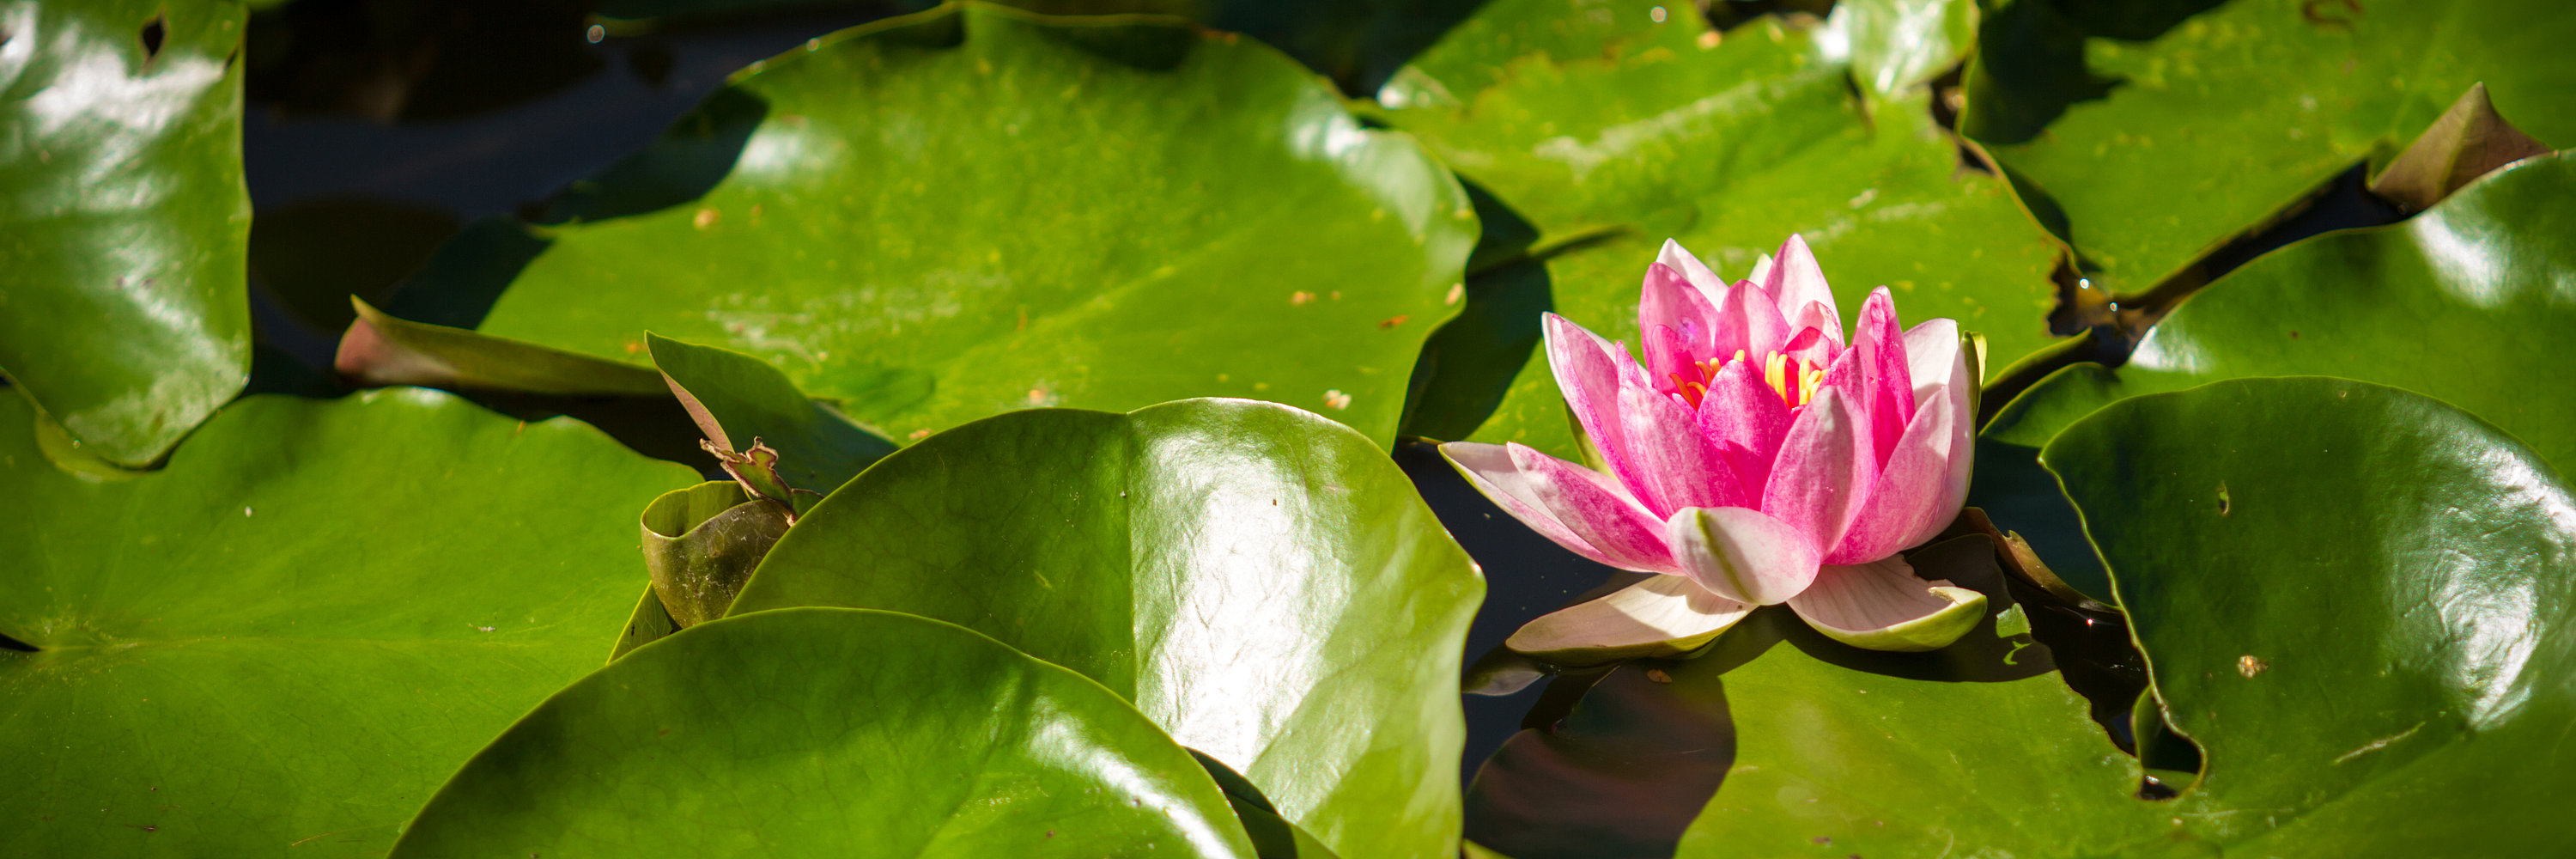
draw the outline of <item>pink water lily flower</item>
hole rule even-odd
[[[1903,331],[1886,287],[1871,292],[1848,339],[1824,275],[1802,239],[1792,236],[1746,280],[1729,285],[1678,244],[1668,241],[1646,275],[1638,314],[1645,362],[1562,316],[1544,317],[1545,346],[1560,390],[1602,465],[1599,472],[1516,444],[1449,443],[1441,450],[1486,496],[1545,536],[1580,555],[1618,568],[1664,575],[1533,622],[1511,638],[1514,650],[1581,657],[1681,650],[1706,641],[1759,606],[1786,603],[1813,628],[1854,645],[1889,650],[1930,650],[1952,642],[1983,616],[1984,596],[1943,581],[1925,581],[1897,554],[1941,532],[1960,512],[1971,468],[1974,384],[1968,350],[1953,319],[1933,319]]]

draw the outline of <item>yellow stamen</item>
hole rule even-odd
[[[1819,368],[1808,371],[1802,380],[1801,388],[1797,401],[1799,405],[1804,405],[1811,401],[1821,384],[1825,371]]]
[[[1777,352],[1772,352],[1767,357],[1765,364],[1764,379],[1768,387],[1785,399],[1789,399],[1788,380],[1786,376],[1788,357]]]

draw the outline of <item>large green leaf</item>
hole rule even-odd
[[[1093,678],[1131,700],[1178,740],[1243,772],[1294,823],[1343,855],[1432,857],[1455,853],[1459,818],[1456,767],[1463,736],[1457,690],[1463,635],[1483,590],[1480,578],[1395,465],[1358,433],[1295,409],[1247,401],[1192,400],[1120,414],[1067,410],[1017,412],[962,426],[881,460],[806,514],[773,549],[734,605],[734,614],[803,604],[888,609],[954,621]]]
[[[1917,4],[1859,4],[1811,30],[1793,29],[1767,17],[1720,36],[1685,5],[1528,0],[1495,0],[1394,79],[1380,95],[1392,121],[1536,226],[1556,311],[1609,337],[1637,342],[1636,307],[1642,277],[1665,238],[1677,238],[1725,276],[1739,277],[1794,232],[1810,241],[1848,316],[1874,286],[1889,285],[1906,324],[1944,315],[1988,336],[1998,365],[2044,345],[2056,243],[2018,208],[2002,180],[1962,166],[1955,141],[1934,124],[1924,90],[1897,85],[1884,97],[1855,98],[1854,35],[1876,40],[1861,54],[1870,85],[1911,83],[1920,73],[1890,58],[1904,44],[1939,43],[1937,23],[1952,15],[1932,3],[1908,25],[1887,18]],[[1519,442],[1570,456],[1572,437],[1543,355],[1532,355],[1476,439]],[[1491,400],[1437,391],[1443,383],[1482,387],[1491,383],[1474,373],[1432,383],[1422,400],[1474,404]],[[1451,427],[1483,417],[1421,413],[1416,425]]]
[[[127,466],[151,462],[243,388],[251,352],[245,264],[250,215],[240,156],[241,75],[234,61],[247,13],[237,1],[166,5],[156,0],[74,0],[0,8],[0,371],[93,453]]]
[[[422,809],[392,854],[403,858],[632,855],[732,856],[1102,857],[1117,856],[1252,857],[1252,846],[1211,777],[1136,709],[1097,683],[951,624],[889,612],[808,607],[709,622],[644,647],[555,694],[469,761]]]
[[[2502,114],[2543,142],[2576,143],[2576,66],[2562,61],[2567,32],[2576,32],[2576,6],[2544,1],[2468,4],[2431,0],[2240,0],[2184,20],[2150,43],[2081,36],[2121,26],[2063,20],[2050,0],[2020,0],[1998,15],[2029,26],[1987,28],[1962,127],[2063,211],[2072,242],[2091,266],[2094,283],[2123,292],[2142,290],[2244,230],[2251,229],[2358,161],[2381,163],[2431,123],[2471,85],[2483,80]],[[2117,82],[2103,99],[2063,107],[2065,96],[2016,85],[2010,64],[2049,51],[2082,56],[2082,66],[2046,67],[2039,83],[2092,75]],[[2160,4],[2130,1],[2089,6],[2152,8]],[[2042,131],[2037,123],[2062,106],[2064,113]],[[2161,28],[2119,34],[2126,38],[2154,36]]]
[[[55,470],[31,437],[31,409],[10,397],[0,405],[0,634],[37,646],[39,652],[0,654],[0,856],[115,856],[157,851],[193,857],[381,852],[402,822],[466,756],[547,694],[596,667],[631,608],[639,575],[633,514],[659,491],[695,479],[685,468],[638,457],[587,426],[565,420],[522,425],[434,391],[391,388],[330,402],[266,396],[244,399],[201,428],[161,471],[101,484]]]
[[[2021,643],[2004,609],[1995,629],[1931,654],[1878,654],[1842,648],[1777,613],[1758,614],[1698,661],[1652,664],[1670,685],[1607,681],[1566,720],[1568,727],[1697,712],[1732,745],[1732,769],[1682,843],[1681,856],[2130,856],[2363,857],[2562,855],[2576,842],[2564,828],[2538,825],[2576,782],[2554,760],[2576,718],[2576,581],[2576,498],[2529,450],[2471,416],[2422,396],[2338,379],[2241,380],[2125,401],[2072,427],[2046,451],[2107,557],[2173,723],[2206,749],[2206,778],[2172,801],[2138,800],[2138,762],[2116,751],[2053,672],[2048,649]]]
[[[1245,395],[1319,409],[1388,444],[1422,340],[1450,314],[1475,219],[1455,180],[1401,136],[1361,128],[1322,82],[1261,44],[1138,19],[1034,19],[1006,9],[966,4],[852,29],[748,69],[658,143],[556,206],[548,245],[509,282],[481,329],[621,361],[641,358],[644,331],[746,351],[777,365],[807,394],[840,402],[849,415],[906,439],[1008,409],[1055,405],[1126,409],[1197,394]],[[468,261],[490,242],[459,240],[408,292],[491,288],[436,279],[479,268]],[[490,253],[522,253],[525,242],[487,229],[505,238]]]
[[[2534,393],[2576,390],[2576,370],[2546,358],[2576,333],[2576,309],[2564,299],[2566,273],[2576,265],[2576,154],[2529,159],[2473,183],[2424,213],[2392,226],[2317,236],[2258,258],[2194,295],[2150,329],[2126,364],[2113,370],[2085,362],[2057,371],[2006,406],[1985,431],[1975,500],[2005,526],[2022,530],[2082,590],[2103,598],[2109,591],[2051,479],[2030,465],[2030,455],[2068,424],[2121,397],[2186,388],[2218,379],[2281,375],[2334,375],[2391,385],[2437,397],[2499,424],[2561,469],[2576,465],[2576,398]]]
[[[2041,455],[2064,482],[2113,576],[2171,723],[2207,749],[2207,773],[2178,810],[2192,827],[2248,856],[2560,855],[2576,849],[2576,833],[2542,824],[2576,793],[2576,774],[2563,759],[2576,709],[2576,495],[2535,451],[2467,413],[2417,394],[2337,378],[2235,380],[2118,403],[2067,429]]]

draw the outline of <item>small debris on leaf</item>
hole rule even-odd
[[[2249,654],[2241,657],[2238,661],[2238,671],[2245,678],[2253,678],[2268,669],[2268,663],[2254,655]]]
[[[1327,406],[1336,410],[1346,410],[1350,405],[1353,397],[1336,389],[1325,391],[1324,400]]]

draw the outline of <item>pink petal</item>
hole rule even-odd
[[[1741,481],[1715,445],[1699,434],[1692,409],[1673,396],[1634,387],[1621,391],[1621,415],[1629,460],[1642,483],[1633,484],[1647,509],[1660,518],[1684,507],[1748,506],[1757,500],[1743,491]]]
[[[1718,447],[1742,483],[1746,499],[1759,499],[1782,443],[1794,419],[1787,405],[1761,378],[1760,371],[1747,360],[1725,364],[1710,385],[1694,417],[1698,433]]]
[[[1674,268],[1659,263],[1651,265],[1644,281],[1639,310],[1640,332],[1650,332],[1659,326],[1668,326],[1681,336],[1679,342],[1695,359],[1704,360],[1713,346],[1713,324],[1717,315],[1715,306]],[[1649,367],[1659,375],[1671,371],[1662,367],[1652,366],[1651,357]]]
[[[1809,302],[1794,313],[1788,314],[1790,330],[1797,331],[1813,329],[1825,334],[1825,339],[1832,344],[1837,352],[1846,345],[1840,338],[1840,322],[1833,307],[1817,302]]]
[[[1842,331],[1836,302],[1823,273],[1802,237],[1792,234],[1781,246],[1761,285],[1775,300],[1777,309],[1784,318],[1797,314],[1811,302],[1821,303],[1825,308],[1823,328],[1836,343],[1848,342]]]
[[[1679,569],[1657,525],[1659,519],[1648,512],[1624,486],[1599,473],[1515,443],[1505,445],[1511,459],[1544,507],[1576,535],[1599,550],[1613,566],[1646,572],[1671,573]]]
[[[1952,455],[1962,453],[1960,445],[1968,443],[1965,434],[1954,431],[1963,416],[1939,399],[1924,403],[1912,418],[1869,492],[1869,496],[1838,544],[1823,559],[1826,564],[1858,564],[1879,560],[1931,537],[1949,524],[1959,511],[1956,503],[1940,510]]]
[[[1768,354],[1784,345],[1790,333],[1786,321],[1757,285],[1741,282],[1727,289],[1719,305],[1712,355],[1729,359],[1739,350],[1746,354],[1747,360],[1758,362],[1766,360]]]
[[[1826,566],[1808,588],[1788,601],[1792,609],[1821,633],[1854,646],[1888,651],[1928,651],[1947,646],[1975,627],[1985,614],[1986,599],[1980,592],[1953,586],[1947,581],[1924,581],[1903,559],[1892,557],[1866,565]]]
[[[1869,401],[1869,411],[1875,461],[1884,464],[1898,440],[1906,431],[1906,419],[1915,413],[1916,402],[1904,341],[1888,288],[1880,286],[1869,295],[1860,314],[1855,349],[1861,353],[1860,383]]]
[[[1804,534],[1794,527],[1748,507],[1684,508],[1667,521],[1667,538],[1676,558],[1691,579],[1721,597],[1759,606],[1781,603],[1804,591],[1818,574],[1817,550]]]
[[[1788,357],[1799,360],[1811,368],[1828,366],[1845,350],[1827,338],[1821,329],[1813,327],[1791,329],[1796,333],[1785,342],[1779,351]]]
[[[1668,238],[1658,253],[1657,263],[1668,266],[1683,274],[1689,283],[1698,290],[1712,307],[1716,304],[1728,282],[1716,274],[1698,258],[1680,245],[1677,241]]]
[[[1843,390],[1827,386],[1801,411],[1786,434],[1764,489],[1761,510],[1799,529],[1818,546],[1836,546],[1860,507],[1877,472],[1863,434],[1864,426],[1848,405]]]
[[[1618,463],[1624,452],[1617,412],[1623,367],[1611,355],[1616,348],[1588,330],[1554,313],[1542,315],[1542,331],[1550,365],[1566,403],[1592,444],[1609,463]]]
[[[1672,573],[1678,571],[1662,541],[1660,524],[1612,482],[1592,472],[1523,447],[1460,442],[1441,444],[1441,453],[1487,498],[1549,540],[1596,562],[1640,571]],[[1544,465],[1524,470],[1520,459],[1547,460],[1563,468]],[[1582,522],[1580,529],[1568,519]]]

